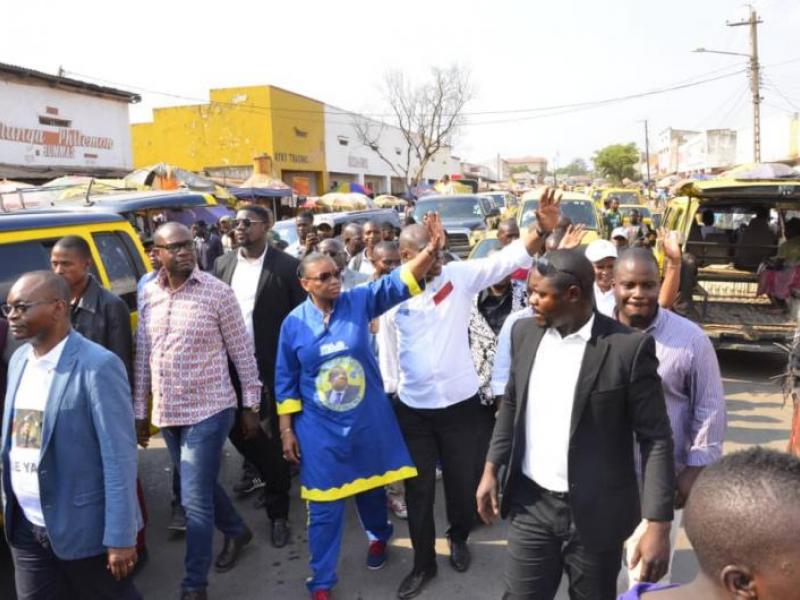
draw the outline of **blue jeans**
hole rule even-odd
[[[246,526],[217,480],[220,468],[222,449],[234,420],[234,408],[222,411],[194,425],[162,428],[162,433],[175,467],[180,470],[181,491],[180,496],[187,522],[185,567],[186,573],[181,585],[183,591],[203,591],[208,585],[207,575],[212,561],[212,553],[214,526],[220,529],[226,537],[235,538],[244,534]]]
[[[307,586],[310,591],[333,588],[338,580],[336,573],[343,533],[344,511],[346,499],[323,502],[308,501],[308,532],[312,577],[307,580]],[[377,540],[388,542],[393,532],[393,525],[388,521],[386,492],[382,486],[356,495],[355,500],[359,518],[370,542]]]

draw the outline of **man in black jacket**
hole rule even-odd
[[[289,541],[289,491],[291,480],[289,464],[283,459],[274,394],[275,365],[280,326],[286,315],[306,297],[297,277],[298,261],[282,251],[268,245],[267,234],[273,224],[270,210],[253,204],[239,210],[234,221],[234,233],[238,248],[237,252],[229,252],[217,259],[212,273],[233,288],[249,332],[254,339],[255,353],[265,397],[260,406],[260,415],[240,408],[230,435],[231,442],[258,471],[265,485],[266,510],[271,522],[271,539],[275,547],[283,547]],[[245,437],[242,422],[246,419],[261,419],[262,425],[256,437],[249,439]],[[238,379],[231,369],[234,386],[239,394]]]
[[[71,235],[58,239],[51,252],[51,266],[53,271],[64,278],[68,284],[72,293],[71,320],[73,328],[85,337],[109,350],[118,356],[124,365],[130,382],[132,371],[132,335],[129,308],[123,300],[103,287],[91,273],[92,259],[90,246],[83,237]]]
[[[555,596],[563,571],[569,575],[571,599],[614,600],[624,540],[633,532],[642,515],[650,524],[635,553],[643,563],[642,580],[655,582],[666,572],[669,556],[669,532],[673,511],[674,476],[672,439],[652,338],[632,330],[593,310],[593,269],[580,251],[558,250],[539,258],[532,270],[530,302],[535,318],[519,320],[512,331],[512,364],[508,386],[502,402],[477,497],[480,516],[489,523],[498,513],[510,517],[505,599],[550,600]],[[634,434],[641,447],[644,478],[641,500],[634,467]],[[501,506],[497,504],[497,469],[506,464]]]

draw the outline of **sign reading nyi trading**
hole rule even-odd
[[[36,167],[92,167],[126,169],[131,167],[130,135],[127,102],[36,86],[30,86],[9,82],[0,82],[0,164]]]

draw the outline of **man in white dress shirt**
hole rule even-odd
[[[477,483],[478,445],[467,443],[481,423],[480,401],[477,395],[479,383],[469,348],[467,329],[475,295],[518,269],[530,267],[532,257],[542,249],[547,236],[558,222],[560,196],[548,188],[541,196],[535,227],[527,231],[522,239],[486,259],[452,262],[443,267],[440,261],[431,269],[424,293],[392,309],[385,321],[396,341],[395,348],[399,370],[397,415],[418,474],[417,478],[406,480],[406,497],[410,535],[414,552],[414,567],[399,586],[398,598],[414,598],[437,572],[435,549],[434,503],[436,466],[440,461],[446,494],[451,565],[459,572],[467,571],[470,563],[470,555],[466,542],[475,520],[474,494]],[[426,246],[427,241],[425,227],[414,225],[402,230],[400,241],[402,261],[409,261]]]

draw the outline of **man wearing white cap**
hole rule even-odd
[[[629,244],[628,231],[625,227],[616,227],[611,234],[611,242],[615,245],[617,249],[621,250],[628,247]]]
[[[614,281],[613,276],[614,267],[617,256],[625,251],[627,244],[627,238],[624,246],[604,240],[595,240],[586,247],[585,254],[593,266],[595,275],[594,290],[595,306],[599,313],[615,318],[616,303],[613,290]],[[677,232],[671,232],[661,229],[659,233],[658,243],[664,253],[664,271],[663,280],[659,297],[659,304],[662,308],[670,309],[676,300],[680,283],[681,257],[681,249]],[[620,230],[625,228],[617,228],[612,235],[612,240]]]
[[[595,306],[601,314],[614,318],[615,298],[613,288],[613,270],[617,255],[617,245],[607,240],[595,240],[586,247],[585,254],[588,260],[592,263],[595,275],[594,292]]]

